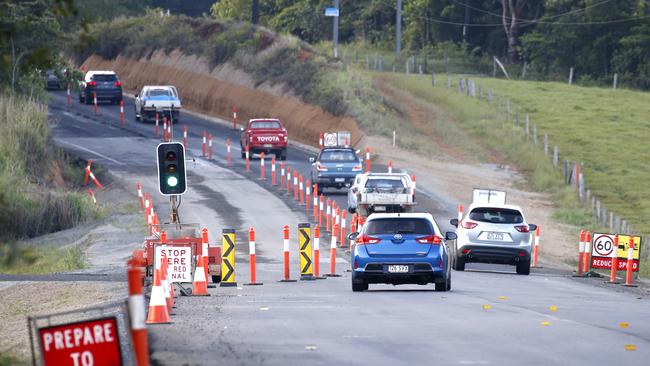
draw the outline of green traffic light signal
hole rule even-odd
[[[159,179],[159,190],[162,195],[180,195],[185,193],[187,187],[186,180],[185,155],[184,147],[181,143],[175,142],[169,143],[162,143],[158,145],[157,150],[158,175]]]

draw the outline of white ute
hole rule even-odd
[[[348,203],[350,212],[356,211],[365,216],[375,212],[397,213],[398,212],[410,212],[415,204],[414,199],[414,194],[413,183],[410,176],[405,173],[368,173],[358,175],[353,185],[350,189]]]
[[[182,107],[180,98],[176,87],[170,85],[164,86],[148,85],[143,87],[141,91],[135,96],[135,118],[144,122],[148,121],[155,120],[157,114],[160,119],[166,117],[174,122],[178,122],[180,115],[180,111]]]

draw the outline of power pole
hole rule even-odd
[[[396,24],[396,47],[395,54],[396,52],[396,57],[400,58],[401,48],[401,37],[402,5],[402,0],[397,0]]]
[[[338,40],[339,20],[339,16],[334,16],[333,19],[333,52],[334,58],[338,58]],[[339,4],[339,0],[335,0],[334,3],[334,7],[339,11],[339,15],[340,15]]]
[[[259,0],[253,0],[252,3],[252,16],[251,20],[252,24],[257,25],[259,22]]]
[[[462,33],[463,42],[467,42],[467,30],[469,21],[470,11],[469,7],[468,6],[468,1],[470,0],[465,0],[465,8],[464,23]]]

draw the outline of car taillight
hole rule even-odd
[[[435,235],[431,235],[429,236],[421,237],[416,239],[417,242],[423,244],[431,244],[438,245],[442,243],[442,239],[439,237]]]
[[[375,244],[380,242],[381,240],[377,238],[366,235],[360,235],[356,240],[356,244],[359,245]]]
[[[317,163],[316,166],[317,170],[320,171],[327,171],[328,169],[328,168],[320,163]]]
[[[249,136],[249,140],[252,144],[253,140],[253,137],[251,136],[253,135]]]
[[[87,86],[95,87],[97,84],[95,81],[91,81],[87,83]]]
[[[121,87],[121,82],[117,81],[116,83],[115,81],[115,86],[117,87]]]
[[[288,140],[288,135],[285,134],[284,137],[284,142],[287,142]]]
[[[475,228],[478,224],[474,222],[468,221],[464,221],[466,222],[462,222],[461,227],[467,229],[471,229]]]
[[[525,233],[529,232],[529,227],[526,225],[518,225],[513,227],[519,232]]]
[[[362,170],[362,166],[360,164],[358,165],[353,166],[352,171],[360,171]]]

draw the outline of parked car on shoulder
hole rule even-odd
[[[286,160],[287,156],[288,140],[288,132],[279,119],[271,118],[263,118],[261,119],[251,119],[245,128],[240,129],[241,133],[240,138],[241,155],[242,159],[246,158],[245,153],[247,147],[250,154],[259,154],[263,152],[266,154],[275,154],[277,159]]]
[[[174,122],[178,122],[182,106],[178,91],[175,86],[168,85],[164,86],[148,85],[143,87],[141,91],[136,95],[134,104],[136,121],[141,121],[145,122],[155,120],[156,116],[161,119],[166,117]]]
[[[390,214],[371,214],[359,233],[350,233],[349,239],[356,241],[352,249],[352,290],[356,292],[368,290],[369,284],[384,283],[396,285],[403,284],[415,284],[424,285],[434,282],[436,291],[449,291],[451,287],[451,271],[448,251],[446,240],[453,240],[457,237],[453,231],[443,234],[431,214],[427,213],[392,213]]]
[[[118,104],[123,98],[122,88],[121,83],[117,75],[114,71],[109,71],[91,70],[86,73],[83,80],[80,81],[79,86],[79,103],[92,104],[94,99],[94,95],[96,95],[98,103],[102,101],[107,101],[111,103]]]
[[[45,70],[45,74],[44,78],[46,86],[46,89],[54,89],[58,90],[63,88],[62,82],[59,76],[55,70]]]
[[[312,182],[323,188],[335,188],[339,189],[351,186],[355,178],[362,170],[362,162],[353,148],[346,146],[335,146],[331,147],[324,147],[319,153],[317,157],[310,157],[311,167],[311,172],[310,177]]]

